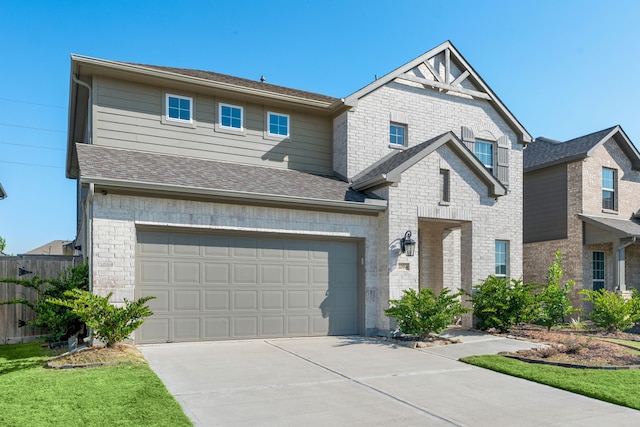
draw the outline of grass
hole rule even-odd
[[[622,339],[606,338],[605,341],[608,341],[616,343],[622,344],[640,349],[640,342],[636,341],[624,340]]]
[[[463,362],[484,368],[529,380],[612,403],[640,410],[640,394],[638,390],[640,386],[640,370],[598,370],[567,368],[528,363],[498,355],[488,355],[484,356],[474,356],[461,359]]]
[[[0,346],[0,426],[141,426],[145,425],[162,426],[193,426],[179,404],[168,392],[164,385],[145,362],[126,363],[115,366],[64,370],[44,369],[44,365],[51,355],[48,349],[42,347],[39,343]]]

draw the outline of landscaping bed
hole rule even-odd
[[[61,369],[91,367],[110,365],[115,365],[125,363],[146,363],[143,355],[135,346],[126,344],[117,344],[112,347],[88,347],[77,351],[73,353],[67,353],[53,358],[47,363],[47,367],[52,368]]]
[[[523,350],[509,354],[525,361],[539,362],[547,362],[558,366],[581,367],[601,367],[640,368],[640,349],[635,349],[631,346],[609,340],[640,342],[640,335],[622,332],[612,332],[593,330],[584,331],[567,328],[553,328],[550,332],[544,327],[533,325],[522,325],[511,328],[510,332],[507,337],[547,344],[547,347],[528,350]]]

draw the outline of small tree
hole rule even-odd
[[[590,317],[594,324],[609,331],[622,330],[628,329],[636,323],[640,321],[640,294],[637,290],[633,290],[632,299],[626,300],[621,294],[604,289],[596,290],[583,290],[581,293],[585,296],[585,300],[591,302],[593,306]]]
[[[119,342],[123,341],[144,322],[145,318],[154,314],[145,303],[156,297],[152,296],[143,297],[137,300],[131,301],[124,299],[124,307],[118,307],[109,303],[111,292],[105,297],[100,296],[84,290],[74,289],[64,293],[68,299],[49,299],[51,303],[70,308],[81,319],[94,331],[97,338],[105,342],[107,347],[112,347]]]
[[[402,298],[398,300],[390,300],[391,307],[385,310],[385,315],[397,319],[398,326],[403,333],[420,336],[425,339],[431,332],[439,333],[452,323],[455,318],[467,312],[469,309],[463,307],[460,301],[460,297],[463,293],[462,291],[452,294],[446,287],[438,296],[433,290],[423,288],[417,292],[413,289],[405,290]]]
[[[502,332],[506,332],[514,325],[532,321],[536,316],[536,304],[533,285],[525,284],[520,280],[498,277],[491,275],[480,284],[474,287],[475,293],[472,298],[473,308],[474,313],[478,320],[478,328],[484,330],[494,328]]]
[[[36,290],[40,293],[34,301],[23,298],[4,301],[0,301],[0,305],[9,304],[22,304],[34,310],[36,316],[35,320],[27,322],[22,319],[18,322],[22,325],[27,325],[46,329],[50,334],[47,339],[54,342],[67,339],[83,330],[84,326],[82,321],[70,308],[51,303],[48,299],[55,298],[64,299],[66,291],[73,289],[88,289],[88,264],[81,264],[75,267],[70,267],[60,273],[56,279],[42,279],[37,276],[27,279],[19,279],[14,277],[6,278],[0,278],[0,282],[10,283]]]
[[[3,253],[5,248],[6,248],[6,241],[1,235],[0,238],[0,253]]]
[[[548,271],[546,284],[537,295],[537,299],[539,303],[539,310],[538,321],[542,324],[549,330],[574,311],[569,294],[574,284],[573,280],[569,280],[563,286],[560,283],[564,274],[562,267],[562,260],[561,251],[556,252],[553,264],[549,267]]]

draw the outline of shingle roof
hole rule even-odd
[[[563,142],[542,137],[538,137],[534,142],[528,144],[524,152],[524,162],[523,166],[525,171],[577,160],[586,158],[590,150],[597,145],[618,126],[614,126],[609,128]]]
[[[447,133],[445,133],[412,147],[402,151],[392,153],[382,159],[378,162],[354,177],[353,182],[354,184],[366,181],[377,176],[389,173],[422,151],[426,149],[431,145],[442,138]]]
[[[349,184],[334,177],[321,176],[297,171],[238,164],[161,154],[118,149],[86,144],[76,144],[81,178],[107,180],[131,183],[131,187],[135,187],[136,183],[160,185],[198,190],[214,190],[289,197],[340,202],[363,202],[377,198],[352,189]]]
[[[129,64],[178,74],[193,77],[229,84],[237,86],[266,91],[278,94],[282,94],[312,100],[330,103],[337,101],[339,99],[333,97],[311,92],[275,85],[255,80],[246,79],[228,75],[207,71],[151,65],[145,64],[129,63]]]
[[[640,221],[634,218],[628,219],[617,218],[596,216],[592,215],[580,214],[580,218],[589,223],[598,227],[614,233],[623,237],[640,237]]]

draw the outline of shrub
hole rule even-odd
[[[427,337],[431,332],[439,333],[451,324],[455,318],[470,310],[463,307],[460,301],[461,291],[451,294],[449,289],[444,288],[438,296],[433,290],[423,288],[417,292],[413,289],[405,290],[401,300],[390,300],[391,307],[385,310],[385,315],[397,319],[399,329],[405,334],[418,335],[422,338]]]
[[[84,290],[74,289],[64,293],[70,299],[50,299],[51,303],[71,308],[94,332],[97,338],[105,342],[107,347],[111,347],[117,343],[123,341],[144,322],[145,318],[154,314],[145,303],[155,297],[149,296],[133,301],[124,300],[124,307],[118,307],[109,303],[110,293],[105,297],[100,296]]]
[[[565,317],[573,313],[574,309],[572,305],[571,300],[568,296],[574,284],[573,280],[570,280],[563,285],[559,284],[564,274],[562,267],[562,259],[560,251],[556,252],[553,264],[549,267],[548,271],[546,284],[537,295],[537,300],[539,304],[538,321],[549,330],[554,326],[563,321]]]
[[[42,279],[36,276],[29,279],[7,278],[1,278],[0,282],[10,283],[37,290],[40,295],[33,301],[22,298],[0,302],[0,305],[7,304],[23,304],[34,310],[36,317],[34,321],[27,322],[20,320],[21,325],[27,324],[31,326],[45,329],[50,333],[46,340],[55,341],[67,340],[70,336],[76,335],[84,329],[84,325],[81,319],[68,307],[51,303],[49,299],[66,299],[65,292],[74,289],[81,289],[88,290],[88,264],[81,264],[75,267],[70,267],[60,273],[56,279]]]
[[[623,330],[627,329],[631,327],[640,320],[640,295],[637,290],[634,290],[631,299],[625,300],[621,294],[604,289],[596,290],[583,290],[584,299],[592,303],[591,319],[595,325],[607,329],[608,331]]]
[[[525,284],[520,280],[505,278],[501,278],[491,275],[480,284],[474,287],[475,292],[472,299],[474,313],[478,320],[477,325],[479,329],[485,330],[494,328],[501,332],[506,332],[514,325],[532,321],[536,316],[536,304],[533,285]]]

